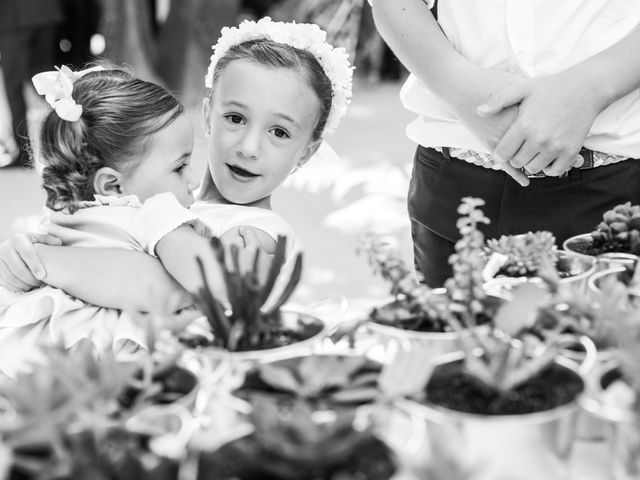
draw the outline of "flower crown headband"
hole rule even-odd
[[[345,113],[352,97],[352,83],[353,69],[350,65],[347,54],[344,48],[336,48],[326,42],[326,34],[318,25],[301,23],[275,22],[268,17],[264,17],[256,22],[247,20],[240,23],[238,27],[224,27],[217,42],[212,48],[214,50],[205,80],[205,87],[213,89],[213,77],[215,68],[219,61],[232,47],[251,40],[268,39],[278,43],[289,45],[295,48],[309,52],[317,59],[332,84],[332,104],[323,133],[330,133],[334,132]]]
[[[65,65],[53,71],[41,72],[32,77],[32,82],[38,94],[45,96],[45,100],[54,110],[61,119],[72,122],[78,121],[82,113],[82,106],[77,104],[72,97],[73,83],[78,79],[90,72],[104,70],[103,66],[98,66],[75,72]]]

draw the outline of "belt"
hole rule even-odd
[[[594,155],[594,151],[584,148],[582,148],[579,153],[583,157],[583,161],[582,165],[578,167],[574,167],[560,175],[559,177],[567,177],[572,170],[586,170],[591,169],[595,167]],[[532,173],[528,172],[525,168],[522,168],[523,173],[525,173],[528,178],[544,178],[548,176],[542,171],[536,173]]]
[[[484,168],[500,170],[499,164],[496,161],[490,154],[477,152],[468,149],[448,147],[433,147],[438,151],[442,152],[443,156],[449,160],[453,157]],[[583,157],[584,161],[580,167],[574,167],[561,176],[564,177],[568,176],[570,172],[578,172],[582,170],[590,169],[618,162],[627,159],[626,157],[591,150],[584,148],[578,153]],[[523,169],[522,171],[530,178],[544,178],[548,176],[543,172],[532,174]]]

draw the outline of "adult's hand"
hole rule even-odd
[[[512,127],[519,116],[519,106],[517,102],[495,111],[490,115],[480,115],[477,109],[477,99],[487,99],[493,92],[506,90],[521,81],[521,77],[501,71],[486,69],[467,64],[457,76],[465,78],[464,82],[457,91],[456,95],[446,100],[452,107],[458,119],[478,137],[490,151],[494,151],[505,135]],[[496,157],[497,161],[505,172],[523,186],[528,186],[529,180],[521,170],[502,158]],[[464,92],[463,96],[458,92]]]
[[[46,276],[46,269],[38,256],[33,244],[40,243],[56,246],[61,245],[61,240],[52,235],[32,233],[18,233],[10,236],[0,243],[0,285],[14,291],[27,291],[40,285]]]
[[[575,75],[572,71],[567,70],[556,74],[520,80],[497,91],[490,95],[485,104],[478,107],[477,113],[485,118],[500,116],[507,109],[519,104],[518,117],[498,143],[494,151],[495,156],[517,168],[524,168],[533,174],[541,171],[550,176],[558,176],[575,166],[580,166],[583,160],[579,153],[586,137],[596,117],[602,110],[604,106],[593,93],[594,89],[588,77]]]

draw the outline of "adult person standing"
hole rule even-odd
[[[408,137],[418,144],[408,199],[416,266],[429,286],[440,286],[451,273],[447,261],[457,237],[457,206],[463,196],[481,197],[486,201],[485,212],[492,222],[484,231],[489,237],[541,229],[552,231],[559,242],[574,234],[592,230],[605,210],[625,201],[640,203],[640,162],[630,160],[640,158],[640,1],[596,0],[530,0],[525,2],[465,0],[372,0],[375,25],[400,60],[412,73],[400,92],[404,106],[419,116],[407,129]]]
[[[59,0],[0,0],[0,63],[4,80],[6,95],[11,113],[13,133],[20,152],[10,166],[27,166],[29,162],[29,155],[27,151],[28,135],[26,117],[26,104],[23,94],[24,83],[29,81],[34,74],[55,64],[59,30],[60,25],[64,19],[63,10]]]

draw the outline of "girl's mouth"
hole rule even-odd
[[[259,175],[251,172],[240,167],[235,165],[227,164],[228,167],[234,176],[240,177],[244,179],[248,179],[258,177]]]

